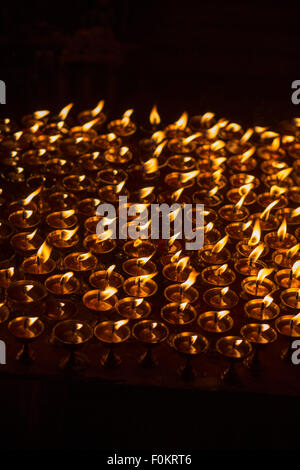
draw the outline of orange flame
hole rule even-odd
[[[273,151],[277,151],[279,149],[280,145],[280,137],[277,137],[273,139],[271,146],[271,150]]]
[[[269,307],[272,303],[273,302],[273,298],[271,296],[267,295],[263,298],[263,304],[265,308]]]
[[[117,289],[110,286],[111,287],[109,287],[102,291],[103,290],[98,290],[97,296],[99,301],[101,300],[103,301],[107,300],[111,297],[118,291]]]
[[[281,240],[281,241],[285,239],[287,231],[287,227],[286,218],[284,218],[277,232],[278,239]]]
[[[155,149],[153,153],[154,157],[158,158],[161,154],[163,149],[165,146],[167,142],[168,141],[164,141],[160,143]]]
[[[225,287],[223,288],[222,288],[220,292],[221,292],[221,297],[223,297],[228,293],[229,289],[229,287]]]
[[[67,117],[74,104],[75,103],[71,103],[69,104],[62,109],[58,115],[61,119],[62,121],[66,120]]]
[[[128,126],[130,122],[130,118],[134,111],[133,109],[130,109],[125,111],[122,117],[121,123],[123,127],[127,127]]]
[[[250,238],[248,242],[248,245],[253,246],[257,245],[259,243],[261,235],[261,231],[260,222],[258,218],[255,221],[253,228],[253,230]]]
[[[103,100],[99,101],[95,108],[90,111],[90,114],[93,116],[91,117],[96,117],[102,110],[104,106],[105,102],[106,101]]]
[[[150,113],[149,119],[151,124],[154,125],[159,125],[161,121],[160,116],[157,110],[157,106],[155,105],[154,105]]]
[[[250,264],[255,263],[259,258],[263,252],[264,250],[264,244],[262,243],[260,243],[257,247],[253,249],[249,256],[249,258]]]
[[[185,290],[189,289],[196,281],[197,277],[199,273],[195,271],[191,271],[191,272],[188,277],[188,279],[184,282],[179,285]]]
[[[182,272],[186,268],[189,263],[190,259],[190,257],[186,256],[188,257],[184,257],[179,260],[176,265],[176,269],[178,272]]]
[[[99,123],[99,118],[96,118],[82,125],[81,128],[83,132],[88,132],[98,121]]]
[[[274,270],[273,268],[264,268],[260,270],[259,271],[257,276],[256,283],[257,285],[263,282],[264,279],[271,274]]]
[[[42,119],[42,118],[47,116],[48,114],[49,116],[50,111],[48,110],[44,110],[42,111],[35,111],[33,114],[34,119]]]
[[[177,190],[172,193],[171,198],[174,202],[178,201],[180,197],[184,190],[184,188],[181,188]]]
[[[24,205],[28,205],[41,191],[43,187],[44,186],[41,186],[34,191],[26,198],[22,200],[22,204]]]
[[[243,135],[240,140],[240,144],[243,145],[250,139],[253,134],[253,129],[251,128],[249,128]]]
[[[142,199],[146,198],[150,195],[151,195],[153,191],[156,188],[153,186],[151,187],[147,187],[140,189],[138,193],[140,198]]]
[[[157,158],[152,158],[148,160],[143,164],[143,169],[144,173],[149,174],[151,174],[157,171],[159,167]]]
[[[61,238],[65,241],[67,241],[71,239],[75,234],[78,231],[79,227],[80,226],[76,226],[73,230],[61,230],[60,233]]]
[[[199,170],[195,170],[187,173],[183,173],[180,175],[180,179],[181,183],[185,183],[196,177],[199,173]]]
[[[299,278],[300,274],[300,261],[296,261],[293,265],[291,271],[292,271],[292,275],[296,277],[297,278]]]
[[[34,238],[37,232],[37,229],[34,230],[34,231],[26,235],[26,239],[30,241]]]
[[[269,217],[271,211],[274,206],[278,204],[279,200],[275,200],[267,206],[261,214],[260,217],[261,220],[263,220],[267,221]]]
[[[211,251],[213,253],[220,253],[222,251],[226,244],[229,238],[229,236],[227,235],[224,237],[216,243],[213,247]]]
[[[184,130],[186,128],[188,120],[188,116],[187,112],[183,112],[183,113],[179,119],[174,123],[174,126],[179,130]]]
[[[37,252],[36,259],[37,257],[37,262],[41,261],[42,263],[46,263],[47,261],[50,257],[52,249],[47,243],[46,240],[40,247]]]
[[[72,276],[73,278],[74,273],[72,272],[68,272],[64,274],[63,274],[60,279],[60,284],[62,285],[67,282],[68,282],[69,278],[70,280]]]
[[[228,264],[225,264],[221,266],[214,270],[214,271],[216,275],[216,276],[220,276],[227,270],[228,266]]]
[[[85,261],[91,257],[92,255],[92,254],[88,252],[89,253],[83,253],[78,255],[77,258],[78,263],[80,263]]]

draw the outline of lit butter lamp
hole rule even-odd
[[[177,190],[175,189],[189,188],[193,186],[195,182],[194,178],[199,174],[199,170],[195,170],[187,173],[177,172],[168,173],[165,178],[165,182],[167,186],[168,186],[172,189]]]
[[[1,269],[0,272],[0,288],[6,289],[16,278],[16,271],[15,267],[11,266],[11,267],[5,269]]]
[[[101,235],[96,234],[92,234],[88,235],[84,238],[83,243],[84,248],[92,253],[97,256],[103,256],[108,255],[115,249],[117,245],[116,240],[112,238],[113,230],[108,229]]]
[[[149,302],[142,298],[128,297],[119,300],[116,305],[116,311],[120,316],[129,320],[138,320],[146,318],[150,315],[151,311],[151,306]]]
[[[287,249],[290,248],[297,243],[297,241],[296,237],[291,234],[287,233],[287,228],[286,219],[284,218],[277,232],[270,232],[266,234],[264,239],[266,244],[271,248],[276,250],[277,249],[283,248]]]
[[[29,256],[36,252],[43,242],[43,240],[39,234],[38,234],[37,229],[30,233],[26,232],[19,232],[12,236],[10,243],[15,252],[19,254],[24,257]]]
[[[191,362],[192,358],[203,354],[207,351],[208,347],[208,340],[203,336],[196,332],[185,331],[177,334],[171,339],[171,345],[185,360],[185,364],[178,369],[177,371],[183,380],[193,380],[197,375],[196,371],[192,368]]]
[[[74,138],[77,139],[82,139],[83,142],[89,143],[97,136],[97,132],[92,128],[99,122],[99,120],[96,116],[96,118],[91,120],[80,126],[76,126],[72,127],[69,131],[69,136]]]
[[[274,343],[277,339],[277,334],[275,330],[268,324],[262,323],[251,323],[244,325],[241,329],[241,336],[251,343],[253,349],[253,353],[244,360],[244,364],[249,368],[254,376],[259,376],[263,369],[261,361],[261,354],[268,344]]]
[[[273,138],[270,144],[265,144],[257,148],[257,153],[259,157],[265,160],[284,160],[286,155],[286,152],[280,146],[281,144],[280,137],[274,133]],[[263,132],[262,137],[268,139],[266,138],[271,137],[271,135]]]
[[[259,252],[259,257],[264,257],[269,253],[270,249],[265,243],[260,243],[261,235],[261,222],[259,218],[256,218],[253,227],[252,233],[249,239],[241,240],[236,244],[236,248],[238,255],[244,258],[248,258],[251,256],[255,258]],[[258,251],[253,252],[257,249]],[[261,252],[261,247],[263,249]],[[254,262],[253,258],[252,259]]]
[[[216,286],[227,286],[233,283],[236,278],[235,274],[232,270],[228,268],[228,264],[220,265],[213,265],[206,268],[201,272],[202,281],[208,284]]]
[[[100,100],[97,104],[93,109],[85,110],[79,113],[77,117],[78,121],[82,125],[96,118],[97,118],[97,126],[95,127],[100,127],[105,122],[106,118],[105,114],[102,112],[105,102],[104,100]]]
[[[199,293],[197,289],[193,285],[196,281],[197,277],[199,273],[193,270],[188,277],[185,282],[170,285],[165,288],[164,293],[165,298],[170,302],[182,303],[186,302],[189,303],[193,303],[197,301],[199,297]]]
[[[286,196],[285,197],[285,193],[287,193],[287,188],[283,188],[276,185],[274,185],[270,188],[269,192],[262,193],[258,195],[257,200],[258,205],[259,205],[264,209],[268,207],[272,202],[278,201],[275,208],[279,209],[284,208],[288,206],[288,200]]]
[[[108,287],[112,287],[118,290],[122,285],[125,279],[120,274],[115,271],[115,265],[111,265],[110,267],[105,270],[97,271],[91,274],[89,278],[89,282],[93,288],[104,290]]]
[[[255,147],[253,146],[247,150],[239,155],[235,155],[229,158],[227,162],[228,166],[234,171],[241,172],[250,172],[254,169],[255,169],[257,165],[257,161],[256,160],[253,156],[255,152]]]
[[[93,152],[87,153],[81,156],[80,160],[80,164],[82,168],[83,171],[88,173],[92,177],[96,173],[100,171],[103,167],[105,162],[104,157],[99,151],[95,151]]]
[[[241,197],[245,195],[244,204],[247,205],[251,205],[255,203],[256,201],[256,194],[253,190],[254,186],[251,182],[250,184],[243,185],[238,188],[235,188],[231,189],[227,192],[227,196],[228,200],[232,203],[238,203]]]
[[[23,231],[21,230],[28,231],[32,230],[35,228],[39,225],[41,220],[39,216],[36,212],[34,212],[31,210],[21,210],[14,212],[9,215],[9,222],[13,225],[17,232],[18,231]]]
[[[198,255],[199,261],[202,261],[204,263],[213,265],[217,264],[221,265],[225,263],[230,259],[231,255],[230,251],[225,247],[228,241],[229,237],[230,236],[226,235],[214,245],[207,245],[203,246],[199,251],[198,249]]]
[[[37,210],[37,206],[35,202],[34,201],[35,198],[39,195],[43,188],[43,186],[41,186],[31,193],[25,198],[21,199],[18,201],[13,201],[13,202],[9,204],[8,209],[7,207],[8,214],[13,214],[11,213],[19,211],[24,210],[30,210],[34,212],[38,211]]]
[[[254,188],[258,188],[260,185],[260,180],[254,176],[250,174],[244,173],[236,173],[238,174],[233,174],[229,179],[231,186],[235,188],[239,188],[244,185],[252,184]]]
[[[25,258],[22,264],[22,269],[26,277],[28,276],[37,279],[42,280],[48,275],[55,270],[56,264],[54,260],[50,258],[51,253],[52,249],[45,241],[40,247],[35,255],[28,258]]]
[[[210,189],[209,190],[205,189],[194,192],[192,198],[194,203],[198,204],[202,204],[206,207],[210,208],[220,206],[221,203],[223,203],[224,198],[223,194],[220,193],[221,188],[217,185]]]
[[[103,312],[107,313],[112,311],[115,307],[117,301],[117,297],[115,294],[119,291],[112,287],[108,287],[104,290],[96,289],[88,291],[84,294],[82,299],[84,306],[93,312],[98,314]]]
[[[127,146],[123,146],[117,149],[115,148],[112,148],[108,150],[104,153],[104,157],[107,162],[114,165],[122,165],[126,164],[132,160],[133,156],[132,152],[130,150]]]
[[[93,147],[96,151],[98,151],[102,152],[110,148],[117,148],[121,146],[122,144],[122,139],[115,134],[113,133],[109,133],[105,134],[101,134],[96,137],[93,141],[92,143]]]
[[[87,362],[86,356],[78,350],[86,344],[93,336],[93,329],[85,322],[73,319],[69,319],[57,323],[53,330],[53,334],[55,341],[63,346],[69,353],[60,361],[59,366],[67,371],[76,372],[81,370]]]
[[[289,175],[293,170],[293,168],[286,168],[282,170],[281,170],[276,173],[274,173],[265,177],[263,177],[263,180],[266,186],[270,188],[275,185],[279,186],[280,187],[285,187],[289,188],[289,187],[293,186],[293,179],[288,177]]]
[[[141,298],[152,296],[157,292],[158,286],[156,282],[152,279],[157,273],[147,275],[130,277],[124,281],[123,288],[126,294],[130,296]]]
[[[258,271],[257,276],[249,276],[244,279],[241,284],[242,292],[244,296],[248,298],[251,297],[263,297],[272,294],[276,289],[275,283],[267,278],[273,271],[273,268],[267,269],[269,268],[264,268]]]
[[[121,183],[114,185],[109,185],[103,186],[98,190],[98,194],[101,200],[111,203],[116,203],[119,201],[119,197],[121,196],[125,196],[129,197],[129,192],[124,186],[126,182],[127,181],[122,181]]]
[[[247,223],[237,222],[231,223],[226,226],[225,229],[226,234],[229,235],[231,241],[233,242],[245,239],[249,239],[251,235],[252,231],[251,224],[252,226],[252,221],[245,222]]]
[[[80,284],[79,280],[75,277],[73,272],[68,272],[64,274],[59,274],[48,277],[45,281],[45,286],[48,292],[56,296],[62,297],[66,297],[76,293],[80,290]]]
[[[279,315],[280,311],[279,307],[274,301],[272,297],[267,295],[262,299],[253,299],[245,303],[244,309],[246,316],[252,320],[261,321],[269,321],[275,319]]]
[[[300,223],[300,206],[295,209],[287,207],[288,208],[278,209],[276,212],[276,217],[281,221],[285,218],[288,225],[293,226],[298,226]]]
[[[197,147],[198,143],[202,141],[202,133],[196,133],[186,137],[181,137],[170,139],[168,141],[168,149],[171,153],[186,154],[193,153]]]
[[[237,294],[232,290],[228,287],[220,288],[222,287],[217,287],[208,290],[204,293],[203,298],[206,304],[215,309],[231,309],[237,304],[239,299]]]
[[[37,317],[25,316],[18,316],[10,321],[8,324],[8,330],[22,345],[21,349],[17,353],[16,359],[21,361],[26,364],[34,360],[35,357],[33,353],[29,348],[29,344],[35,340],[43,333],[44,329],[44,325],[42,321]]]
[[[8,306],[12,311],[17,312],[19,311],[30,314],[40,314],[44,310],[44,306],[43,302],[47,295],[47,291],[43,285],[36,281],[17,280],[19,281],[14,281],[8,286],[7,291],[7,298]]]
[[[64,298],[62,299],[55,298],[53,299],[48,299],[46,306],[45,315],[47,320],[55,322],[69,319],[75,316],[77,312],[77,307],[76,303],[75,303],[70,300]],[[53,338],[51,336],[50,343],[51,343]]]
[[[173,326],[184,326],[191,323],[196,319],[197,313],[194,307],[186,302],[182,303],[177,303],[173,302],[175,303],[170,303],[163,306],[161,310],[161,316],[164,321],[169,324]]]
[[[64,262],[64,257],[68,251],[69,251],[79,243],[79,237],[77,233],[79,225],[72,230],[68,230],[64,229],[51,231],[47,236],[47,240],[48,244],[54,248],[58,254],[59,258],[57,262],[57,269],[61,271],[65,269]]]
[[[124,113],[121,119],[119,119],[109,122],[107,127],[109,131],[121,137],[127,137],[135,133],[136,131],[136,125],[132,122],[130,118],[133,113],[134,109],[129,109],[124,112]]]
[[[253,249],[248,258],[240,258],[235,262],[234,267],[237,272],[242,275],[247,276],[255,276],[258,274],[259,270],[263,268],[267,268],[267,265],[258,259],[264,251],[264,243],[260,243]]]
[[[124,253],[128,256],[132,258],[139,258],[152,257],[156,251],[156,249],[152,242],[148,240],[143,240],[138,238],[135,240],[130,240],[124,244],[123,249]]]
[[[300,261],[296,261],[293,265],[291,269],[287,269],[281,270],[276,273],[274,277],[275,281],[280,287],[285,289],[292,288],[300,288],[300,281],[299,277],[300,275]]]
[[[99,199],[95,198],[87,198],[78,202],[77,206],[77,210],[80,217],[85,220],[90,217],[96,215],[97,208],[100,204],[101,202]]]
[[[105,321],[100,323],[95,327],[94,332],[95,337],[102,343],[108,346],[108,351],[102,356],[100,360],[101,364],[105,367],[109,367],[113,368],[121,364],[121,360],[119,356],[115,353],[115,347],[126,341],[130,336],[131,332],[128,324],[128,320],[120,320],[118,321]]]
[[[217,243],[221,238],[221,234],[220,231],[215,228],[213,223],[211,222],[208,223],[208,224],[204,226],[204,245],[213,245]]]
[[[233,326],[233,320],[230,314],[230,310],[222,310],[218,311],[215,310],[211,311],[207,311],[200,314],[197,321],[200,328],[206,332],[211,334],[211,333],[215,334],[216,333],[220,334],[229,331]]]
[[[63,185],[66,191],[70,191],[76,194],[77,193],[89,192],[90,191],[92,187],[92,183],[90,179],[85,175],[83,174],[80,175],[76,174],[72,174],[74,175],[69,175],[63,178]]]
[[[300,248],[300,244],[298,243],[291,248],[289,249],[280,249],[273,252],[272,257],[272,261],[276,264],[278,268],[291,268],[295,262],[299,260],[300,256],[299,250]]]
[[[229,222],[239,222],[243,221],[250,215],[249,211],[243,204],[245,200],[246,196],[244,194],[236,204],[231,204],[222,206],[219,210],[218,213],[221,218]]]
[[[236,133],[233,134],[227,143],[226,147],[228,151],[232,154],[237,155],[242,153],[250,149],[252,149],[252,145],[249,141],[255,131],[251,128],[249,128],[248,130],[241,135],[239,135],[241,129]],[[230,132],[231,134],[232,132],[232,127]]]
[[[152,349],[159,344],[164,342],[168,338],[169,332],[168,328],[164,323],[151,320],[142,320],[135,324],[132,330],[133,337],[137,340],[145,345],[147,349],[145,353],[139,358],[139,364],[147,368],[151,368],[156,367],[157,363],[154,359],[152,353]]]
[[[295,309],[300,309],[300,289],[298,288],[288,288],[280,293],[281,307],[286,310],[291,311]]]
[[[77,224],[78,220],[75,214],[75,210],[71,209],[70,210],[62,211],[58,211],[51,213],[46,216],[46,221],[47,225],[53,229],[70,229],[74,228]]]
[[[276,230],[278,227],[280,223],[278,218],[273,214],[271,214],[271,210],[278,205],[279,200],[277,199],[272,202],[261,212],[255,213],[250,215],[250,220],[254,219],[259,219],[260,225],[260,229],[263,231],[267,231]]]
[[[187,126],[188,122],[188,116],[187,112],[183,112],[183,113],[179,118],[178,120],[171,124],[170,124],[164,129],[166,137],[169,139],[174,138],[186,137],[190,135],[191,131],[190,130]]]
[[[230,363],[228,367],[222,373],[221,377],[226,384],[231,385],[240,385],[240,379],[235,367],[236,363],[241,362],[248,356],[252,353],[252,348],[251,343],[247,340],[241,337],[237,336],[224,336],[216,341],[216,349],[219,354],[229,359]]]
[[[189,264],[190,260],[190,257],[183,257],[178,261],[174,263],[171,263],[163,267],[162,273],[165,279],[166,279],[173,282],[179,282],[181,283],[187,280],[189,276],[193,269]]]
[[[295,350],[292,347],[293,340],[300,337],[300,322],[299,324],[300,316],[298,312],[298,314],[294,314],[279,316],[275,321],[275,327],[278,333],[283,336],[288,340],[288,346],[283,348],[281,351],[281,357],[288,365],[293,365],[291,358],[292,355]]]
[[[126,260],[122,265],[122,268],[125,273],[131,276],[135,276],[151,274],[157,272],[157,268],[155,264],[155,263],[150,260],[151,257],[144,257],[142,258],[134,258]]]
[[[72,208],[76,205],[77,201],[77,197],[72,193],[65,192],[61,191],[57,191],[49,195],[48,201],[47,201],[52,211],[56,211],[56,212],[68,210],[75,210]]]

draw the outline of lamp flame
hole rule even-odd
[[[159,114],[157,110],[157,106],[155,105],[154,104],[150,113],[149,119],[151,124],[154,125],[159,125],[161,121],[160,115]]]

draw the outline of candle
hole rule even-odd
[[[247,302],[244,307],[245,312],[246,316],[252,319],[263,321],[267,321],[271,320],[275,318],[279,315],[280,311],[279,307],[273,300],[272,296],[267,295],[262,299],[254,299]]]
[[[234,323],[229,310],[223,310],[219,311],[213,310],[215,311],[208,311],[200,314],[197,321],[200,328],[209,333],[223,333],[228,331],[232,328]]]

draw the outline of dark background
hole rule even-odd
[[[78,110],[91,108],[102,98],[106,98],[106,110],[115,116],[130,107],[134,107],[138,118],[146,118],[155,101],[164,120],[176,120],[185,109],[192,113],[215,112],[219,115],[246,124],[271,124],[299,115],[298,107],[291,103],[291,83],[298,78],[299,8],[290,3],[218,1],[160,1],[114,0],[71,1],[46,0],[17,3],[13,2],[0,2],[0,34],[1,78],[7,84],[7,105],[1,107],[1,115],[21,115],[32,110],[49,108],[56,112],[70,101],[74,101]]]

